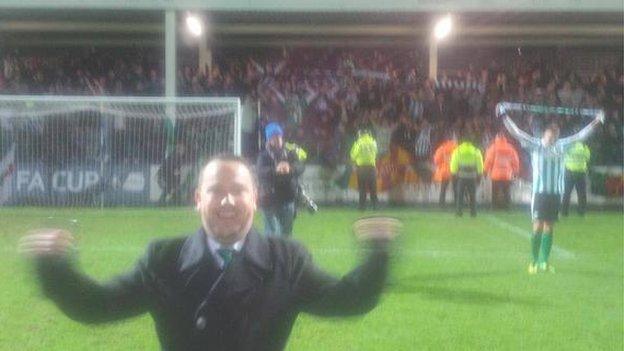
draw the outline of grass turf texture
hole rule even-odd
[[[480,213],[478,218],[456,218],[450,213],[407,210],[388,210],[381,213],[399,218],[405,223],[404,233],[397,242],[389,285],[378,307],[365,317],[324,319],[302,314],[295,325],[287,350],[486,350],[500,349],[551,350],[621,350],[624,346],[624,286],[623,213],[591,213],[585,218],[570,217],[559,222],[555,231],[555,248],[551,259],[558,273],[528,276],[526,269],[529,259],[529,218],[526,212],[496,213]],[[0,350],[157,350],[158,346],[150,316],[101,326],[84,326],[67,319],[49,302],[41,298],[27,263],[15,253],[18,236],[40,225],[59,225],[72,228],[79,240],[81,268],[97,279],[106,279],[129,268],[142,253],[150,240],[193,231],[199,223],[195,213],[187,209],[119,209],[113,210],[7,209],[0,209],[0,282]],[[351,223],[361,215],[358,211],[344,209],[324,209],[314,217],[302,212],[295,225],[296,238],[306,244],[320,266],[335,274],[345,274],[358,260],[357,246],[350,232]],[[45,219],[51,215],[57,219]]]

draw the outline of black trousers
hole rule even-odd
[[[375,166],[357,166],[357,175],[359,195],[359,209],[366,209],[366,202],[367,194],[370,194],[370,198],[372,203],[373,208],[376,208],[378,200],[377,196],[376,179],[376,170]]]
[[[565,177],[565,186],[562,207],[562,215],[567,216],[569,211],[570,197],[573,189],[575,188],[577,192],[578,204],[577,211],[579,215],[584,215],[586,208],[586,172],[573,172],[566,170]]]
[[[440,207],[444,207],[445,205],[446,193],[450,182],[451,184],[451,189],[455,200],[457,198],[456,187],[457,186],[455,177],[451,180],[445,180],[441,182],[440,192],[439,197],[439,203]]]
[[[472,216],[476,216],[476,179],[466,178],[457,178],[457,184],[456,211],[457,215],[463,215],[464,199],[467,193],[469,200],[470,212]]]
[[[511,182],[504,180],[496,181],[492,180],[492,202],[493,208],[498,209],[509,209],[511,200],[510,193],[510,186]]]

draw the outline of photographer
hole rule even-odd
[[[259,155],[256,166],[259,183],[259,203],[263,211],[266,235],[291,236],[295,212],[295,205],[299,190],[298,178],[303,172],[303,167],[296,153],[285,148],[283,138],[283,131],[278,123],[271,122],[265,128],[266,147]]]

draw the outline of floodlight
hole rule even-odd
[[[435,24],[434,31],[434,36],[437,40],[441,40],[447,37],[450,33],[452,29],[452,20],[450,15],[447,15],[441,19]]]
[[[203,33],[203,24],[201,20],[198,16],[192,14],[188,14],[185,21],[186,23],[187,29],[190,34],[195,37],[200,37]]]

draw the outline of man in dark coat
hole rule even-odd
[[[162,350],[280,350],[285,347],[290,331],[299,312],[330,316],[345,316],[367,313],[377,304],[388,270],[388,242],[397,234],[398,226],[392,220],[366,219],[354,227],[356,234],[367,246],[365,258],[359,266],[341,279],[334,278],[316,267],[307,251],[301,244],[279,237],[259,235],[252,227],[256,206],[256,190],[251,172],[242,159],[230,155],[211,160],[201,172],[195,199],[196,207],[203,226],[192,236],[153,242],[132,271],[105,284],[98,283],[77,270],[69,258],[74,242],[72,235],[68,231],[47,229],[22,238],[19,249],[35,260],[39,279],[45,294],[70,318],[85,323],[104,323],[147,313],[152,314]]]
[[[295,151],[284,148],[283,132],[279,124],[272,122],[265,127],[266,148],[258,156],[256,167],[259,180],[259,201],[263,213],[266,235],[291,236],[294,222],[296,201],[299,190],[298,178],[303,173],[304,167]]]

